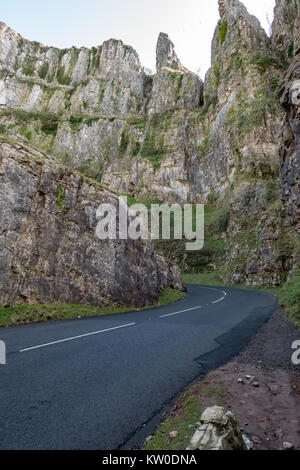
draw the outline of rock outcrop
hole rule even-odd
[[[277,51],[284,57],[286,61],[289,61],[293,56],[295,48],[295,42],[299,42],[299,26],[296,21],[299,14],[299,4],[298,0],[276,0],[275,15],[272,27],[272,42]]]
[[[160,291],[170,284],[182,289],[179,271],[174,267],[170,267],[163,258],[154,252],[152,243],[139,241],[99,240],[95,232],[97,224],[96,211],[100,204],[107,203],[117,206],[118,202],[117,196],[99,185],[66,168],[56,160],[22,144],[13,143],[1,140],[0,149],[0,306],[9,306],[30,303],[56,303],[87,304],[99,306],[114,305],[133,305],[142,306],[157,301]]]
[[[168,68],[174,70],[181,71],[185,71],[184,67],[181,65],[180,61],[177,56],[175,51],[175,47],[171,40],[169,39],[168,35],[164,33],[160,33],[157,43],[156,54],[157,59],[156,64],[157,72],[163,68]]]
[[[288,222],[300,233],[300,32],[300,7],[299,2],[289,2],[279,2],[278,8],[285,9],[285,14],[282,18],[286,20],[286,24],[279,29],[276,23],[276,28],[273,33],[273,39],[277,45],[279,40],[278,37],[282,38],[277,30],[287,33],[283,37],[289,36],[292,46],[288,51],[288,55],[290,59],[290,66],[284,81],[284,84],[281,91],[281,103],[286,111],[283,133],[282,144],[280,152],[281,162],[281,169],[280,173],[282,197],[285,205],[286,215]]]

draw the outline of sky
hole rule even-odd
[[[187,68],[203,77],[210,66],[211,42],[216,25],[219,17],[217,0],[47,0],[0,0],[0,20],[8,25],[27,39],[40,42],[45,45],[66,48],[73,46],[82,47],[91,47],[100,45],[106,40],[112,38],[119,39],[135,48],[139,55],[143,66],[155,71],[155,53],[157,38],[160,32],[164,32],[168,34],[175,45],[176,52],[182,64]],[[276,0],[243,0],[250,13],[258,17],[268,34]]]

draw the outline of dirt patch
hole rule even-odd
[[[284,312],[280,310],[273,315],[269,322],[262,327],[252,339],[249,344],[234,361],[230,362],[227,366],[218,370],[213,373],[213,380],[222,382],[226,397],[226,404],[236,415],[243,430],[254,443],[256,449],[283,449],[283,442],[293,443],[295,449],[300,450],[300,366],[293,365],[291,357],[293,352],[291,348],[293,342],[300,339],[300,331],[284,316]],[[245,375],[256,377],[249,381]],[[237,382],[241,377],[244,383]],[[253,383],[257,382],[259,386],[255,387]]]
[[[293,375],[281,369],[271,371],[267,371],[246,365],[242,365],[238,360],[230,362],[227,366],[209,374],[208,379],[211,386],[222,386],[225,396],[225,407],[231,409],[237,418],[242,430],[252,441],[256,450],[278,450],[283,449],[283,442],[293,443],[295,449],[300,450],[300,378]],[[255,387],[245,376],[250,375],[255,377]],[[238,382],[239,378],[243,378],[243,383]]]
[[[300,450],[300,366],[293,365],[291,357],[293,352],[291,348],[293,342],[300,339],[300,332],[285,316],[283,311],[279,310],[272,317],[252,338],[247,347],[233,360],[224,366],[206,375],[204,379],[195,386],[186,391],[180,399],[163,425],[148,444],[147,449],[181,449],[185,448],[197,425],[195,421],[195,413],[198,409],[198,418],[206,407],[217,405],[222,405],[233,411],[243,432],[253,442],[255,450],[282,450],[285,442],[293,444],[295,450]],[[194,402],[193,414],[186,415],[187,403]],[[170,439],[169,434],[170,430],[180,432],[175,440]]]

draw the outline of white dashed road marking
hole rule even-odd
[[[168,314],[161,316],[160,317],[160,318],[164,318],[172,316],[183,313],[190,311],[191,311],[202,308],[202,306],[199,306],[192,308],[176,312]]]
[[[64,339],[44,344],[20,350],[19,352],[24,352],[37,349],[42,348],[61,343],[78,339],[107,332],[123,328],[125,328],[136,325],[136,323],[129,323],[131,324],[122,325],[120,326],[107,329],[89,333],[74,337]]]
[[[184,313],[195,310],[203,308],[202,307],[201,305],[196,307],[184,310],[172,313],[161,316],[158,318],[165,318],[173,316]],[[226,295],[228,294],[224,291],[220,291],[225,295],[223,297],[213,302],[211,302],[211,304],[215,304],[220,302],[224,300]],[[215,290],[221,292],[217,289],[213,289]],[[209,304],[206,305],[209,306]]]
[[[62,343],[95,335],[129,327],[137,325],[135,323],[127,324],[111,328],[106,329],[85,334],[77,336],[51,342],[44,344],[31,347],[23,349],[19,351],[20,353],[38,349],[43,348]],[[158,318],[165,318],[192,311],[199,310],[197,309],[202,309],[202,305],[199,306],[179,311],[163,315]],[[223,297],[217,300],[210,303],[211,304],[216,304],[224,300],[227,295],[226,291],[221,291],[224,295]],[[212,289],[215,290],[221,292],[217,289]],[[149,320],[151,321],[151,317]]]

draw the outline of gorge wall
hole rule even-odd
[[[179,261],[184,269],[216,269],[227,282],[267,285],[279,285],[293,275],[299,254],[299,104],[297,100],[299,81],[299,20],[300,8],[298,0],[277,0],[271,38],[267,36],[257,19],[249,14],[243,4],[237,0],[220,0],[220,18],[212,42],[212,65],[203,82],[182,65],[168,36],[161,32],[157,45],[157,70],[154,76],[146,74],[135,51],[121,41],[109,40],[100,47],[59,50],[26,40],[2,23],[0,27],[0,131],[11,138],[19,139],[57,157],[65,164],[123,194],[129,194],[137,200],[152,199],[171,202],[206,203],[212,216],[208,219],[206,247],[193,263],[172,244],[161,244],[159,248],[169,261]]]
[[[179,270],[175,267],[170,267],[162,257],[154,252],[152,242],[98,240],[95,233],[97,224],[96,211],[100,204],[108,203],[116,207],[118,203],[118,197],[96,183],[66,168],[55,159],[25,145],[11,142],[1,137],[0,145],[0,306],[57,302],[100,306],[127,305],[142,306],[156,302],[162,289],[168,286],[182,289]]]

